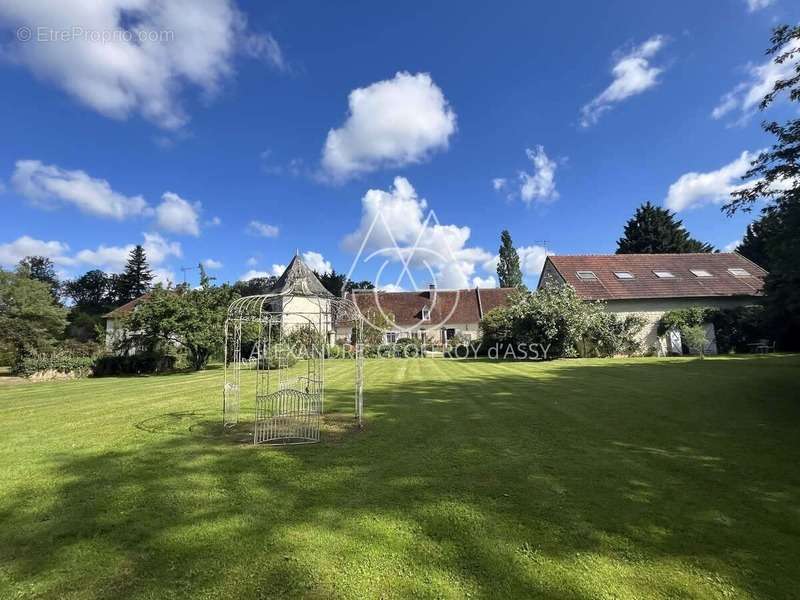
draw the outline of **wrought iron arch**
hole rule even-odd
[[[354,387],[354,416],[360,428],[363,420],[363,318],[357,306],[351,300],[314,294],[273,293],[239,298],[230,304],[225,325],[225,350],[223,400],[223,424],[227,429],[239,424],[242,396],[254,395],[253,443],[271,443],[292,444],[317,442],[320,438],[320,427],[325,405],[325,361],[329,346],[335,342],[336,325],[350,327],[352,356],[355,362]],[[301,356],[306,362],[305,374],[290,376],[289,362],[292,356]],[[289,347],[293,335],[301,340]]]

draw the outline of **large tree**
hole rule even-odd
[[[49,288],[54,299],[58,300],[61,286],[56,272],[54,263],[50,258],[42,256],[27,256],[18,263],[17,270],[19,273],[32,279],[45,283]]]
[[[80,341],[87,341],[94,340],[102,329],[103,324],[101,316],[115,305],[116,299],[113,292],[112,283],[112,278],[101,270],[92,270],[75,279],[63,283],[63,293],[72,300],[73,304],[69,312],[67,335]]]
[[[774,121],[764,121],[762,128],[775,137],[775,144],[758,156],[744,177],[749,183],[734,192],[730,202],[722,208],[730,215],[738,211],[750,211],[759,200],[766,199],[768,203],[762,211],[762,221],[768,228],[768,235],[764,237],[764,250],[770,270],[765,282],[766,300],[768,312],[785,347],[798,345],[800,338],[800,119],[794,117],[781,124]],[[782,26],[774,29],[768,53],[777,65],[792,65],[787,78],[777,80],[761,102],[760,107],[764,111],[782,92],[786,92],[790,101],[800,103],[800,26]]]
[[[769,271],[771,269],[768,248],[768,243],[777,225],[776,217],[772,214],[767,212],[747,226],[746,231],[742,240],[736,248],[735,251]]]
[[[499,250],[499,258],[497,268],[497,273],[500,287],[507,288],[523,288],[524,286],[520,264],[519,256],[513,244],[511,236],[508,230],[503,230],[501,234],[501,244]]]
[[[683,226],[682,221],[675,218],[675,214],[668,210],[646,202],[636,209],[634,216],[625,224],[623,237],[618,240],[617,254],[653,254],[676,253],[710,252],[714,250],[712,246],[692,238]]]
[[[11,348],[16,366],[24,357],[36,352],[45,352],[52,351],[58,339],[62,336],[66,323],[66,310],[53,299],[50,288],[47,283],[31,278],[24,274],[5,271],[0,268],[0,344]]]
[[[145,251],[141,245],[137,245],[131,251],[124,272],[117,278],[115,282],[117,302],[121,303],[125,303],[138,297],[150,290],[154,276],[147,262]]]
[[[125,329],[136,333],[123,340],[122,344],[152,351],[161,344],[185,349],[190,364],[195,371],[205,368],[211,355],[222,348],[224,341],[223,327],[229,304],[237,296],[232,287],[226,285],[219,287],[211,285],[210,279],[206,278],[199,289],[181,287],[177,290],[170,290],[157,286],[147,301],[138,305],[125,321]]]

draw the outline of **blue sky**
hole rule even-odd
[[[0,263],[7,267],[25,253],[49,254],[66,277],[94,268],[119,269],[129,245],[145,242],[160,277],[182,281],[181,268],[206,259],[221,282],[272,270],[300,250],[313,265],[348,272],[375,214],[403,247],[419,239],[429,255],[410,262],[418,286],[435,276],[442,287],[494,284],[494,262],[500,230],[508,228],[521,252],[528,282],[535,283],[545,250],[561,254],[613,252],[624,223],[644,200],[676,208],[693,236],[723,248],[740,238],[750,216],[724,217],[719,204],[741,175],[751,154],[769,143],[751,106],[759,90],[780,74],[763,55],[773,25],[798,22],[800,8],[787,0],[731,0],[727,2],[397,3],[178,1],[163,5],[150,0],[111,0],[100,9],[81,1],[0,0],[0,202]],[[378,282],[391,288],[401,270],[393,254],[364,262],[364,257],[391,244],[386,231],[373,231],[352,276],[373,279],[385,259],[389,261]],[[138,34],[173,36],[136,43],[118,34],[123,27]],[[792,107],[779,102],[767,116],[785,119]],[[441,225],[422,229],[431,208]]]

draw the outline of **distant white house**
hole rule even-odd
[[[604,300],[609,311],[622,315],[639,314],[647,320],[641,335],[645,348],[659,354],[667,353],[669,340],[657,336],[658,321],[668,311],[696,306],[722,309],[758,304],[763,292],[765,269],[736,253],[693,253],[685,254],[552,255],[547,257],[540,278],[539,287],[555,283],[569,283],[583,300]],[[713,328],[709,323],[707,330],[709,340],[715,340]],[[715,342],[710,349],[715,352]]]

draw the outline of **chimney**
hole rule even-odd
[[[434,295],[436,290],[436,284],[434,283],[430,283],[428,287],[428,297],[432,299]]]

